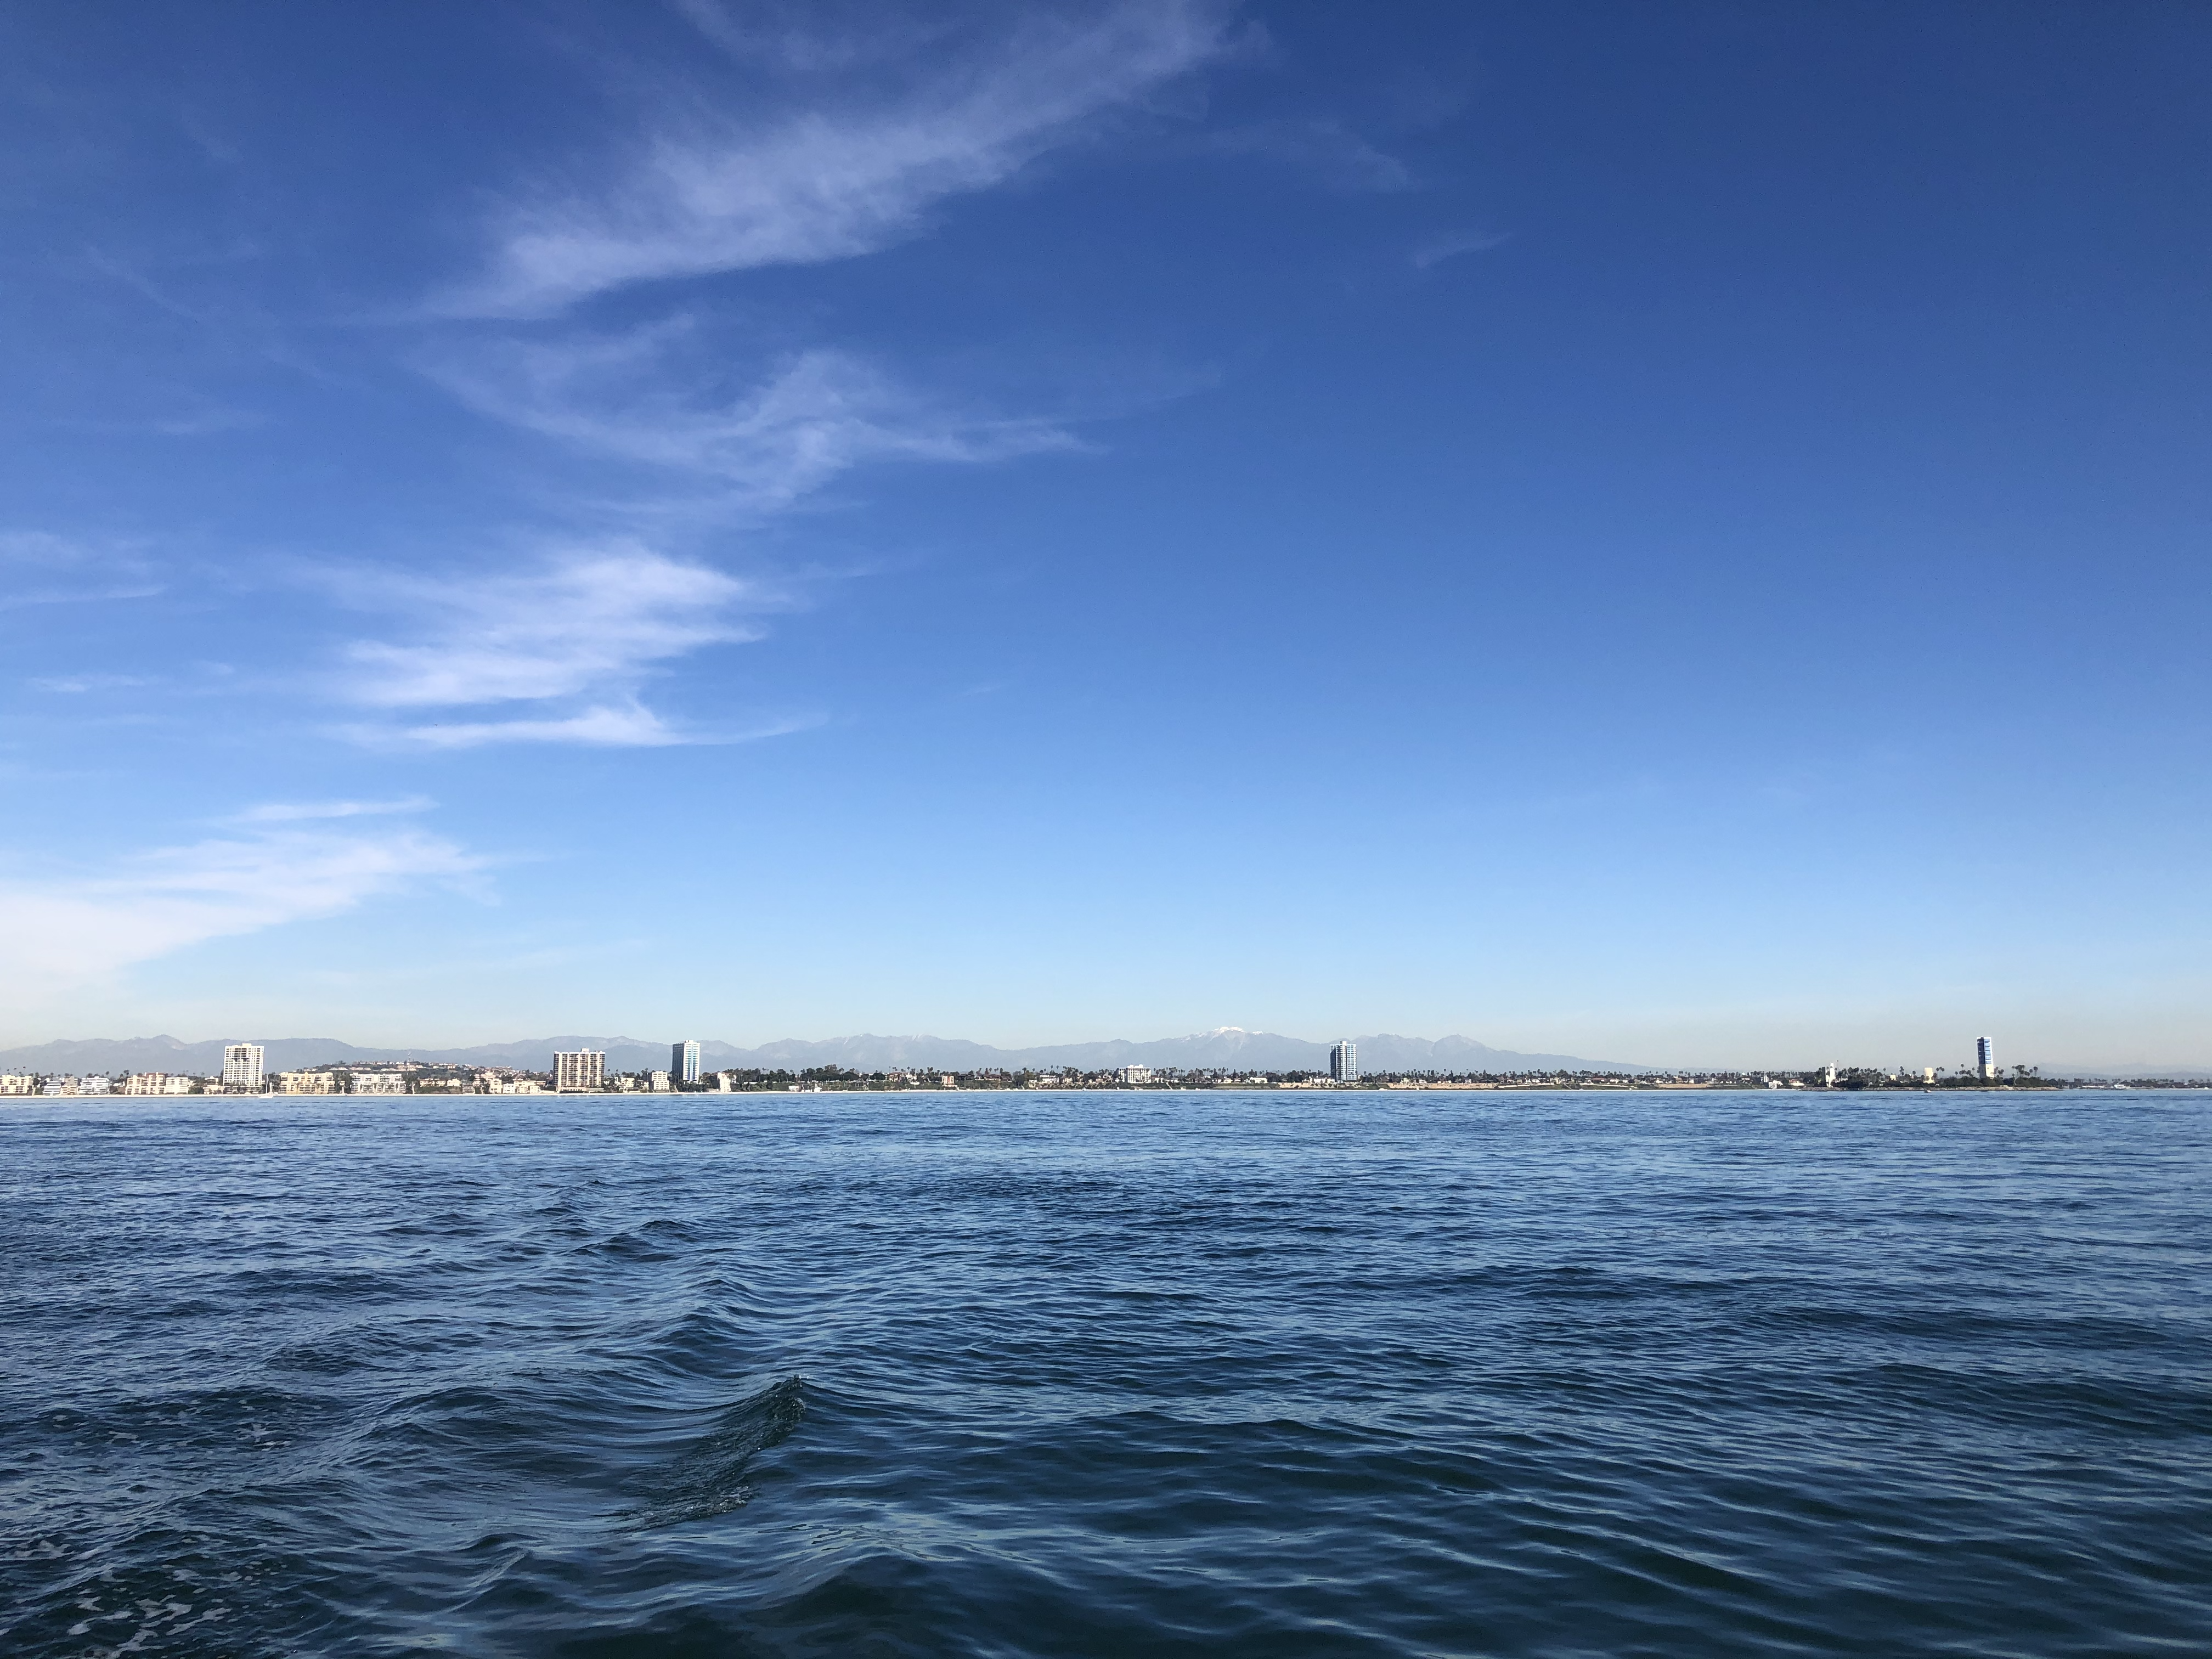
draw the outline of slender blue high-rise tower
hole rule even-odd
[[[672,1045],[671,1072],[680,1085],[696,1084],[702,1076],[701,1043],[696,1040],[675,1042]]]

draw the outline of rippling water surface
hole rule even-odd
[[[2198,1655],[2212,1650],[2212,1097],[2140,1093],[1969,1097],[1132,1093],[48,1103],[0,1111],[0,1647],[10,1655],[198,1654],[1235,1656]]]

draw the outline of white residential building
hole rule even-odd
[[[351,1076],[350,1092],[356,1095],[398,1096],[407,1093],[405,1073],[397,1071],[381,1072],[356,1071]]]
[[[1992,1079],[1997,1076],[1997,1068],[1994,1060],[1992,1039],[1988,1036],[1982,1036],[1976,1039],[1976,1054],[1975,1073],[1979,1079]]]
[[[1346,1038],[1333,1047],[1329,1053],[1328,1067],[1330,1079],[1339,1082],[1353,1082],[1358,1079],[1356,1043]]]
[[[668,1092],[671,1088],[671,1077],[669,1072],[655,1071],[650,1074],[650,1092]]]
[[[295,1071],[278,1073],[279,1092],[288,1095],[326,1095],[337,1092],[335,1074],[326,1071]]]
[[[259,1090],[263,1081],[264,1050],[261,1044],[237,1043],[226,1046],[222,1051],[223,1084],[226,1089]]]
[[[557,1092],[599,1092],[604,1089],[604,1051],[585,1051],[556,1053],[555,1086]]]
[[[1118,1079],[1125,1085],[1139,1085],[1149,1083],[1153,1078],[1152,1069],[1148,1066],[1140,1065],[1131,1065],[1119,1068],[1116,1073]]]
[[[39,1080],[35,1076],[25,1074],[0,1074],[0,1096],[31,1096],[39,1091]]]

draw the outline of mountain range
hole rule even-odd
[[[818,1041],[782,1040],[748,1049],[714,1040],[701,1043],[706,1069],[800,1070],[832,1064],[856,1071],[914,1068],[965,1071],[1075,1067],[1091,1072],[1133,1064],[1188,1069],[1326,1070],[1329,1044],[1224,1026],[1210,1032],[1146,1042],[1117,1040],[1011,1049],[958,1039],[864,1035]],[[0,1069],[46,1074],[133,1071],[218,1074],[226,1042],[259,1042],[270,1072],[338,1062],[371,1063],[410,1059],[430,1062],[549,1070],[556,1049],[603,1049],[610,1073],[665,1068],[671,1044],[629,1037],[572,1035],[456,1048],[361,1048],[331,1037],[228,1038],[188,1042],[172,1036],[59,1041],[0,1052]],[[1577,1070],[1637,1073],[1655,1069],[1632,1063],[1502,1050],[1458,1035],[1431,1040],[1381,1034],[1354,1038],[1362,1071],[1510,1072]]]

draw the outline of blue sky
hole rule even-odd
[[[2008,1059],[2083,1063],[2212,1060],[2206,872],[2212,111],[2200,94],[2212,14],[2190,5],[1073,5],[70,6],[33,1],[2,21],[0,621],[5,627],[4,1038],[250,1032],[445,1043],[567,1030],[739,1040],[908,1030],[1018,1043],[1243,1026],[1319,1037],[1380,1030],[1658,1062],[1958,1064],[1984,1031]]]

